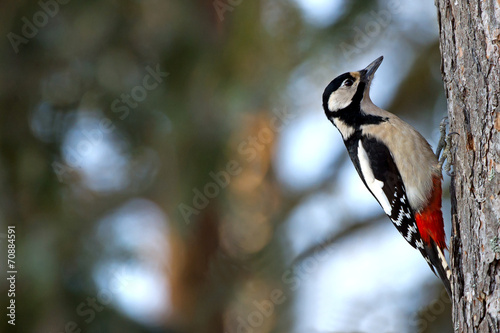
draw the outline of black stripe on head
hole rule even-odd
[[[363,98],[366,85],[367,84],[363,81],[360,81],[358,85],[357,90],[352,100],[352,102],[350,106],[347,108],[355,108],[358,110],[360,109],[360,105],[361,101]]]

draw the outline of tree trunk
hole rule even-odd
[[[451,192],[452,202],[452,228],[450,252],[451,259],[453,295],[453,321],[456,332],[500,332],[500,185],[500,114],[497,109],[500,95],[500,0],[462,1],[436,0],[440,30],[440,46],[442,58],[442,72],[447,99],[450,124],[450,132],[458,132],[453,137],[452,148],[455,174],[452,178]]]

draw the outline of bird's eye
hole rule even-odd
[[[349,79],[346,79],[343,83],[344,85],[349,87],[353,85],[354,81],[353,83],[353,80],[348,78]]]

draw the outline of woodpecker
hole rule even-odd
[[[365,185],[391,220],[399,232],[411,246],[420,251],[432,270],[442,281],[450,297],[451,293],[450,279],[451,273],[444,255],[446,247],[445,236],[441,206],[441,166],[427,141],[411,126],[393,114],[374,105],[370,98],[369,91],[374,74],[382,62],[383,55],[375,60],[363,70],[341,74],[329,83],[323,94],[323,108],[327,117],[339,131],[356,170]]]

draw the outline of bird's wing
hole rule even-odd
[[[368,137],[363,137],[359,140],[358,149],[359,168],[361,172],[364,183],[380,204],[400,233],[413,247],[422,250],[424,246],[418,230],[413,211],[409,203],[403,181],[391,154],[385,144],[378,140]]]

